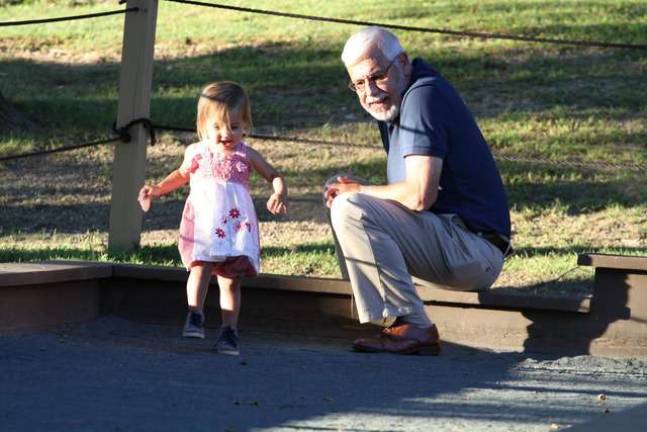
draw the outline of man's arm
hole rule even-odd
[[[250,147],[248,147],[247,150],[249,159],[255,170],[269,182],[272,184],[274,192],[268,200],[267,205],[268,210],[273,214],[287,214],[287,187],[285,182],[276,169],[271,166],[258,152]]]
[[[424,211],[431,207],[438,197],[438,190],[443,161],[441,158],[431,156],[415,155],[405,157],[406,181],[385,185],[362,185],[355,183],[348,183],[342,182],[331,185],[326,193],[327,198],[331,199],[344,192],[358,192],[384,199],[396,201],[413,211]]]
[[[406,176],[405,181],[387,185],[360,185],[359,192],[374,196],[379,198],[393,200],[398,202],[413,211],[424,211],[431,207],[436,200],[438,193],[438,189],[443,160],[437,157],[417,155],[411,155],[405,158]]]

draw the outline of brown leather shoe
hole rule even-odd
[[[385,352],[403,354],[438,355],[440,351],[440,342],[438,330],[435,325],[425,328],[420,328],[407,324],[400,324],[384,329],[378,336],[371,338],[361,338],[354,341],[353,346],[354,350],[362,352]]]

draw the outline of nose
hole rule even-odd
[[[381,93],[380,89],[374,81],[370,79],[367,79],[364,85],[364,94],[369,97],[373,97]]]
[[[231,136],[231,131],[229,128],[224,128],[226,129],[222,129],[220,132],[221,139],[226,140]]]

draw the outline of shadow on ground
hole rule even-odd
[[[522,354],[476,350],[447,344],[441,357],[367,355],[349,352],[347,340],[317,338],[300,332],[283,334],[250,330],[242,332],[243,354],[240,358],[215,355],[212,350],[214,328],[209,328],[207,341],[181,340],[178,327],[136,323],[106,315],[95,322],[46,333],[18,336],[2,336],[0,410],[4,430],[110,430],[281,431],[416,431],[441,430],[546,431],[553,423],[564,426],[603,416],[604,410],[619,411],[646,401],[644,360],[616,360],[579,357],[555,359],[528,359]],[[597,401],[597,394],[605,393],[606,402]]]

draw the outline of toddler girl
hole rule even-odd
[[[204,338],[204,321],[203,308],[211,275],[216,274],[220,293],[222,324],[216,344],[217,352],[235,355],[239,354],[237,325],[241,301],[240,286],[242,277],[256,276],[260,263],[259,226],[249,189],[249,176],[253,169],[272,184],[273,192],[267,202],[267,209],[274,214],[287,214],[287,190],[283,177],[260,155],[242,140],[252,127],[250,103],[244,90],[238,84],[231,82],[218,82],[205,86],[198,100],[197,130],[200,141],[187,147],[181,166],[156,185],[144,185],[139,193],[143,208],[147,209],[147,203],[190,182],[190,193],[184,208],[180,229],[179,250],[183,263],[190,272],[187,283],[188,312],[182,336]]]

